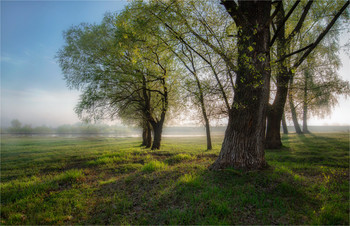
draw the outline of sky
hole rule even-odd
[[[89,23],[100,23],[105,12],[113,12],[122,10],[128,1],[48,1],[7,1],[1,0],[1,126],[9,126],[12,119],[18,119],[24,124],[35,126],[45,125],[54,127],[64,124],[73,124],[80,121],[75,113],[74,108],[80,96],[78,91],[68,89],[63,79],[63,75],[55,58],[56,53],[64,44],[63,31],[74,25],[84,22]],[[339,100],[340,104],[334,109],[332,115],[323,119],[311,118],[308,125],[350,125],[350,101],[340,96]],[[340,70],[340,74],[343,79],[350,81],[350,58],[343,51],[340,55],[344,65]],[[345,39],[349,39],[350,35],[342,35],[341,42],[345,43]]]
[[[13,119],[19,119],[23,124],[55,126],[66,124],[72,124],[80,121],[73,110],[79,98],[79,92],[67,88],[61,71],[56,61],[55,56],[58,50],[64,45],[63,32],[73,25],[77,25],[83,22],[90,23],[100,23],[105,13],[118,11],[122,10],[127,3],[126,1],[1,1],[1,126],[8,126]]]

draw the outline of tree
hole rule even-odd
[[[310,10],[313,3],[313,1],[308,1],[304,7],[300,17],[296,16],[294,17],[299,17],[297,24],[293,26],[289,35],[286,38],[285,29],[286,22],[296,8],[300,1],[296,1],[291,8],[286,16],[284,14],[284,6],[281,0],[276,8],[277,13],[276,20],[277,27],[275,30],[275,34],[270,44],[272,46],[275,40],[277,40],[277,63],[279,66],[279,70],[277,70],[277,90],[274,103],[272,105],[269,112],[266,139],[266,148],[280,148],[282,145],[280,135],[280,123],[282,118],[284,106],[288,90],[288,81],[291,87],[294,80],[294,75],[297,69],[305,60],[309,55],[320,43],[328,33],[340,16],[345,10],[349,3],[349,0],[344,4],[324,2],[321,3],[317,2],[314,10]],[[297,119],[297,115],[293,101],[293,91],[289,91],[288,99],[294,125],[298,134],[302,133]],[[328,9],[335,8],[336,12],[335,16],[327,18],[320,12],[324,11],[325,7]],[[292,49],[291,46],[298,46],[300,49],[287,53]],[[312,15],[307,19],[308,13],[312,11]],[[289,59],[294,55],[296,56],[294,60]],[[296,35],[302,31],[305,33],[301,35]],[[319,36],[312,35],[307,37],[308,34],[315,34]],[[303,26],[303,24],[308,24],[309,26]],[[290,44],[294,41],[293,45]],[[324,30],[320,33],[318,32]],[[308,44],[313,41],[313,43]],[[302,47],[303,45],[307,47]]]
[[[136,125],[144,125],[151,124],[154,132],[154,138],[152,149],[160,149],[161,135],[166,113],[169,107],[169,102],[173,102],[171,94],[177,90],[172,75],[176,73],[171,57],[166,49],[151,33],[160,31],[155,24],[147,28],[153,32],[144,32],[147,23],[140,13],[138,18],[134,18],[132,12],[137,9],[137,2],[117,16],[107,15],[100,25],[91,25],[83,24],[72,28],[65,32],[66,45],[58,53],[59,62],[69,86],[83,91],[81,98],[76,110],[81,118],[100,118],[106,115],[110,117],[128,117],[133,110],[140,120]]]
[[[21,129],[22,123],[17,119],[15,119],[11,121],[11,129],[14,131],[19,131]]]
[[[237,38],[238,57],[237,61],[235,93],[234,97],[233,106],[229,114],[229,120],[220,154],[218,158],[211,167],[211,169],[218,169],[232,167],[246,169],[261,169],[267,166],[264,153],[265,122],[269,92],[270,80],[270,51],[269,47],[270,37],[270,32],[269,28],[270,22],[271,1],[258,1],[254,2],[242,1],[222,1],[222,3],[234,21],[238,29]]]

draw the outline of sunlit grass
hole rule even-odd
[[[280,150],[266,150],[266,158],[271,168],[261,172],[245,172],[240,170],[228,169],[217,172],[208,171],[208,166],[214,162],[218,155],[223,137],[213,137],[214,150],[206,152],[205,137],[189,138],[164,138],[161,150],[153,151],[140,147],[138,138],[109,139],[105,138],[32,138],[28,137],[16,138],[1,138],[1,224],[33,224],[111,224],[115,225],[134,224],[203,224],[207,225],[232,224],[349,224],[349,151],[348,134],[322,134],[299,136],[292,134],[283,137],[284,147]]]
[[[144,172],[147,172],[160,171],[167,168],[167,164],[164,163],[156,160],[153,160],[149,162],[144,165],[141,170]]]

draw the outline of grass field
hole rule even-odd
[[[208,171],[207,167],[217,158],[223,137],[214,137],[214,151],[205,151],[205,137],[191,138],[164,138],[161,150],[153,151],[139,147],[140,141],[136,138],[60,138],[2,137],[1,144],[1,224],[184,224],[349,224],[349,133],[323,134],[301,136],[293,135],[283,136],[284,149],[280,150],[266,150],[266,158],[271,168],[261,172],[245,172],[229,169],[217,172]]]

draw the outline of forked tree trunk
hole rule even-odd
[[[282,119],[282,124],[283,132],[284,134],[288,134],[288,130],[286,121],[284,113],[283,112]]]
[[[269,49],[270,35],[269,24],[271,5],[271,1],[238,1],[239,5],[237,9],[235,1],[221,1],[233,18],[238,28],[238,63],[235,92],[233,105],[229,115],[229,120],[221,150],[218,158],[209,169],[216,170],[231,167],[247,170],[261,169],[267,166],[265,159],[264,146],[266,123],[266,114],[269,94],[270,68],[270,47]]]
[[[281,122],[288,91],[288,83],[291,76],[286,66],[287,64],[286,60],[278,62],[278,69],[276,81],[277,90],[276,95],[274,101],[269,110],[267,120],[266,144],[266,148],[271,149],[278,149],[282,147],[280,132],[281,128]],[[276,17],[277,21],[277,27],[280,27],[281,29],[277,36],[277,59],[280,59],[286,55],[287,45],[285,37],[284,14],[283,4],[279,10]]]

